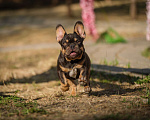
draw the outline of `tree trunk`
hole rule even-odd
[[[52,0],[52,6],[56,6],[57,5],[59,1],[57,0]]]
[[[130,9],[130,16],[134,19],[137,17],[137,13],[136,0],[131,0]]]
[[[68,10],[68,16],[71,17],[73,16],[71,6],[72,0],[66,0],[66,2]]]

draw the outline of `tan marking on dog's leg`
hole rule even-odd
[[[77,86],[75,82],[68,79],[68,84],[70,85],[71,89],[71,94],[72,96],[76,96],[77,92]]]
[[[63,76],[65,83],[64,85],[61,81],[61,90],[64,92],[69,90],[69,86],[68,81],[63,73]]]
[[[84,89],[85,93],[90,93],[92,90],[90,86],[90,78],[89,80],[90,74],[90,70],[89,68],[88,73],[86,81],[87,79],[87,84],[88,85],[84,86]]]
[[[69,86],[70,85],[66,84],[61,83],[61,90],[64,92],[69,90]]]
[[[85,70],[81,69],[79,77],[80,80],[82,76],[82,75],[84,71]]]
[[[71,71],[71,69],[70,68],[66,68],[60,65],[58,66],[60,67],[62,71],[67,72]]]
[[[86,76],[83,76],[84,69],[81,69],[78,81],[80,85],[85,85],[87,83]]]

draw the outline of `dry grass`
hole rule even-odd
[[[6,53],[1,53],[0,62],[1,63],[0,66],[1,80],[0,81],[5,80],[7,80],[11,78],[16,78],[14,79],[25,77],[29,77],[37,74],[42,73],[42,72],[47,70],[54,65],[55,67],[56,63],[57,55],[59,54],[59,50],[51,49],[46,49],[42,50],[32,50],[22,51]]]

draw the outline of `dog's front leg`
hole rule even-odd
[[[86,94],[87,93],[91,92],[90,81],[89,77],[90,79],[90,71],[85,68],[81,68],[79,78],[78,80],[79,84],[84,86],[84,90]]]
[[[67,79],[68,83],[71,88],[71,94],[72,96],[76,96],[77,94],[77,86],[75,82],[71,80]]]
[[[65,75],[62,71],[58,71],[58,75],[61,81],[61,90],[64,92],[69,90],[69,87],[68,80],[67,80]]]
[[[67,79],[64,73],[60,71],[58,71],[58,74],[61,80],[61,90],[65,92],[66,91],[68,91],[71,86],[71,94],[72,96],[76,96],[77,88],[77,86],[75,82],[69,79]]]

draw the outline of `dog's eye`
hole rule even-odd
[[[77,40],[77,38],[74,38],[75,43]]]
[[[70,40],[66,40],[67,44],[69,41]]]
[[[81,43],[81,41],[79,40],[77,40],[77,43]]]

